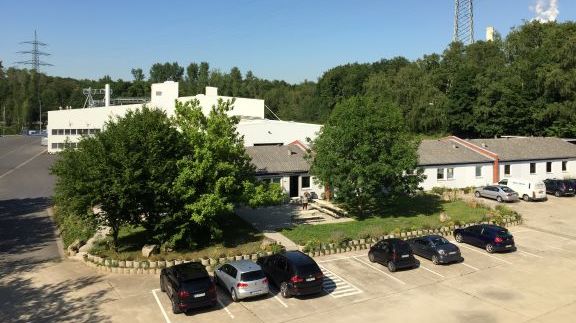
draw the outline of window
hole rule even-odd
[[[162,96],[162,91],[156,91],[155,95],[158,96]]]
[[[302,188],[309,188],[310,186],[310,176],[302,176]]]
[[[57,149],[58,147],[57,148],[57,143],[52,143],[51,146],[52,149]]]
[[[504,174],[506,175],[510,175],[510,165],[504,165]]]
[[[58,130],[58,135],[64,135],[64,129],[58,129],[57,132]]]
[[[65,129],[65,135],[70,135],[70,129]]]
[[[476,166],[475,171],[475,176],[478,177],[482,177],[482,166]]]
[[[552,162],[546,162],[546,171],[547,173],[551,173],[552,171]]]
[[[64,143],[57,143],[57,148],[60,149],[64,149]]]
[[[453,179],[454,177],[454,168],[447,168],[447,179]]]
[[[71,135],[76,135],[76,129],[71,129],[70,132]]]
[[[280,184],[281,182],[281,177],[276,177],[272,178],[272,183]]]
[[[439,180],[443,180],[444,178],[444,168],[438,168],[437,171],[437,179]]]
[[[51,134],[53,135],[57,135],[57,129],[52,129]]]
[[[265,184],[269,184],[271,181],[271,179],[269,178],[265,178],[261,180],[263,181],[261,182],[267,183]]]
[[[562,171],[565,172],[567,171],[567,161],[562,161]]]
[[[536,163],[530,163],[530,174],[535,174],[536,172]]]

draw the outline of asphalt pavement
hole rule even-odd
[[[47,154],[46,147],[40,145],[41,137],[16,136],[0,137],[0,275],[9,273],[19,268],[23,269],[32,267],[43,262],[60,259],[61,252],[58,247],[54,224],[47,211],[50,204],[54,186],[54,179],[49,173],[49,168],[54,162],[54,156]]]

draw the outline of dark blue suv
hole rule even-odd
[[[513,237],[507,229],[496,225],[486,224],[479,225],[474,225],[469,227],[456,229],[453,233],[456,241],[460,243],[464,242],[475,246],[483,248],[489,253],[500,251],[515,251],[516,249]]]

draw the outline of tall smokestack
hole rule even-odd
[[[105,95],[104,99],[105,103],[105,107],[109,107],[110,105],[110,86],[111,85],[107,84],[105,86]]]
[[[486,29],[486,41],[492,41],[494,40],[494,36],[495,30],[493,26],[488,26]]]

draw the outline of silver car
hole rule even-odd
[[[240,261],[234,261],[223,265],[217,268],[214,273],[216,283],[231,294],[232,300],[236,302],[241,299],[267,294],[269,293],[268,280],[259,265],[248,260],[242,260]]]
[[[503,201],[509,202],[518,201],[519,197],[517,193],[508,187],[507,186],[493,185],[486,186],[476,189],[475,194],[476,197],[484,197],[494,199],[500,202],[505,202]]]

